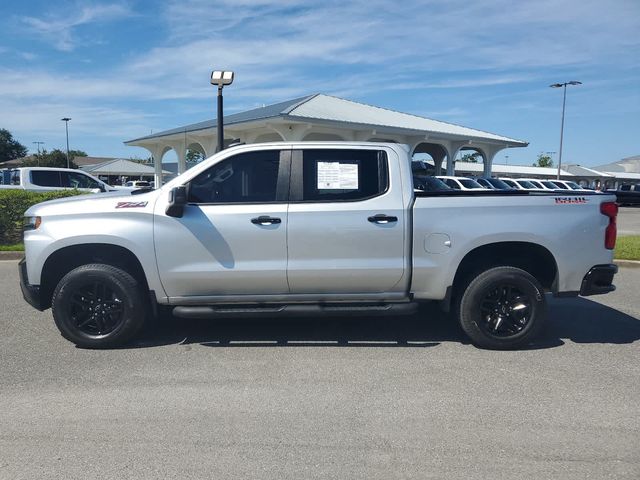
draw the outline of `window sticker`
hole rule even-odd
[[[350,164],[335,162],[318,162],[317,167],[317,190],[327,189],[336,190],[351,190],[358,189],[358,164]]]

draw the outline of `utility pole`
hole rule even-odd
[[[60,120],[65,122],[66,136],[66,152],[67,164],[67,168],[70,168],[69,147],[68,123],[71,119],[71,118],[65,117]]]

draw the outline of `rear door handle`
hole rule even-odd
[[[267,216],[259,216],[259,217],[251,219],[251,223],[259,225],[268,225],[279,224],[281,223],[281,219],[279,218]]]
[[[387,224],[393,222],[397,222],[398,218],[395,216],[388,216],[384,214],[376,214],[376,215],[368,217],[368,221],[373,223],[382,224]]]

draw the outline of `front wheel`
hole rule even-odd
[[[103,348],[120,346],[130,340],[142,327],[146,314],[146,300],[139,282],[125,271],[110,265],[100,264],[87,264],[79,267],[69,272],[61,279],[54,292],[52,300],[52,310],[55,322],[63,337],[81,347],[90,348]]]
[[[543,289],[537,280],[527,272],[517,267],[501,266],[486,270],[468,283],[461,293],[456,310],[461,327],[477,347],[503,350],[517,348],[526,345],[539,334],[546,317],[546,304]]]

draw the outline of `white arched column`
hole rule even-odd
[[[449,142],[445,147],[447,151],[447,159],[446,172],[447,176],[451,176],[455,175],[455,158],[462,147],[470,143],[467,141],[463,141],[453,142]]]
[[[162,165],[162,158],[165,152],[167,147],[163,144],[159,143],[151,146],[144,146],[145,149],[150,152],[153,161],[154,171],[154,178],[155,188],[159,188],[163,184]]]
[[[501,146],[497,146],[491,145],[482,148],[483,156],[483,176],[487,177],[491,177],[492,173],[492,167],[493,161],[497,153],[506,147]]]

